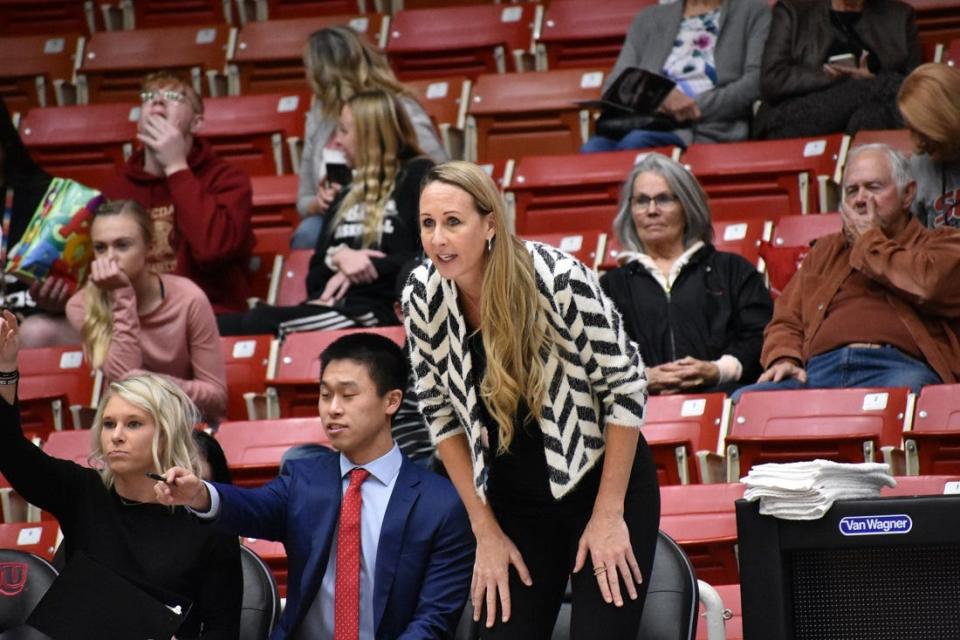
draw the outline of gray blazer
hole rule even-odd
[[[722,0],[721,5],[720,32],[715,52],[718,83],[717,87],[698,96],[696,100],[701,111],[701,120],[690,126],[673,131],[687,143],[738,141],[748,137],[753,102],[759,98],[759,81],[762,55],[770,24],[771,11],[767,0]],[[671,4],[650,6],[639,13],[633,21],[619,56],[607,79],[607,85],[626,67],[635,66],[660,74],[671,51],[683,17],[684,1],[679,0]]]
[[[318,104],[314,104],[307,116],[304,145],[299,173],[297,209],[301,217],[307,217],[308,208],[312,200],[316,197],[322,166],[323,151],[334,132],[337,122],[337,118],[325,118]],[[422,151],[438,163],[445,162],[449,159],[445,151],[429,116],[418,102],[413,97],[402,97],[401,102],[415,130],[418,143]]]

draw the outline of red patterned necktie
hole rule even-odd
[[[342,501],[337,542],[337,558],[335,592],[334,640],[358,640],[359,636],[361,551],[361,486],[371,473],[363,468],[354,468],[351,472],[350,482]]]

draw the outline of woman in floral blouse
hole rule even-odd
[[[582,147],[584,152],[608,151],[670,145],[686,146],[692,142],[713,142],[742,140],[748,137],[752,105],[759,96],[759,76],[762,52],[770,21],[770,10],[766,0],[682,0],[675,3],[648,7],[636,16],[617,60],[606,81],[608,87],[626,68],[637,67],[671,78],[677,85],[660,105],[656,119],[645,115],[600,118],[597,134]]]

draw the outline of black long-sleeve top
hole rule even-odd
[[[405,160],[397,177],[393,194],[388,202],[386,214],[382,223],[380,242],[369,247],[385,253],[385,257],[370,259],[378,274],[373,282],[365,284],[352,284],[340,306],[346,315],[361,315],[368,312],[375,313],[380,324],[396,324],[396,318],[393,309],[396,279],[401,267],[421,252],[418,217],[421,182],[434,163],[429,157],[416,156]],[[328,281],[335,273],[326,264],[327,250],[337,245],[344,245],[352,249],[362,249],[364,208],[361,203],[346,213],[337,225],[326,225],[318,240],[318,244],[310,263],[307,279],[308,300],[314,300],[320,297]],[[328,220],[333,219],[346,194],[345,188],[331,207]]]
[[[0,471],[23,498],[57,517],[62,531],[67,562],[78,551],[135,583],[159,600],[169,605],[193,603],[192,609],[176,634],[177,639],[236,640],[239,634],[243,582],[238,539],[198,520],[181,507],[173,509],[154,503],[139,503],[122,500],[115,491],[106,487],[96,471],[69,461],[48,456],[24,437],[20,428],[19,407],[0,399]],[[110,615],[111,602],[104,601],[104,615]]]
[[[693,255],[680,272],[669,294],[639,262],[633,261],[604,275],[600,285],[622,313],[626,333],[638,344],[645,366],[655,366],[688,356],[712,362],[725,354],[735,356],[743,367],[741,378],[733,387],[753,383],[761,372],[760,361],[764,328],[773,315],[771,297],[758,271],[740,255],[717,251],[712,245],[705,245]]]

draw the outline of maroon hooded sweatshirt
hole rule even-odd
[[[155,176],[144,171],[144,153],[141,148],[132,155],[122,171],[104,190],[110,199],[133,199],[146,208],[154,224],[154,248],[152,260],[156,271],[173,273],[191,279],[206,293],[216,313],[247,310],[248,265],[254,241],[250,223],[252,208],[252,187],[248,176],[216,155],[207,140],[195,138],[187,160],[189,168],[164,176]]]

